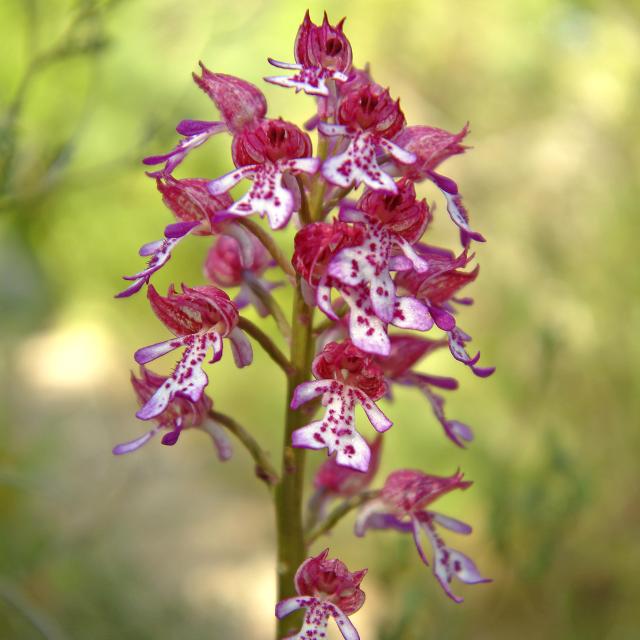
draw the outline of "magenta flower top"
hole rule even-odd
[[[352,47],[343,32],[344,17],[336,26],[331,25],[325,12],[322,24],[318,26],[313,23],[307,10],[303,22],[299,27],[294,46],[295,63],[282,62],[269,58],[269,63],[276,67],[297,72],[292,76],[272,76],[264,78],[268,82],[288,88],[294,88],[296,92],[303,91],[308,94],[327,97],[330,93],[327,80],[347,82],[352,62]]]
[[[295,576],[295,585],[298,596],[281,601],[276,605],[276,617],[283,618],[301,607],[306,609],[303,625],[299,632],[289,637],[288,640],[321,640],[325,638],[329,619],[334,619],[345,640],[359,640],[359,635],[348,617],[360,609],[365,602],[365,595],[360,586],[367,570],[350,572],[344,563],[337,559],[328,559],[329,549],[325,550],[317,556],[309,558],[300,565]]]
[[[242,79],[231,75],[220,73],[213,73],[200,61],[201,75],[193,74],[194,81],[211,99],[217,107],[227,127],[232,134],[237,134],[241,132],[247,127],[260,121],[267,114],[267,103],[264,94],[254,85]]]

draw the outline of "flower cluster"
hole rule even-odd
[[[314,24],[307,11],[294,43],[294,62],[268,61],[292,74],[266,77],[268,83],[314,96],[317,111],[303,127],[267,114],[267,101],[259,87],[234,76],[213,72],[203,65],[193,80],[219,111],[218,121],[182,120],[176,128],[181,138],[169,152],[144,159],[163,201],[176,219],[164,229],[164,239],[144,244],[139,253],[149,260],[145,269],[124,278],[132,283],[116,297],[130,297],[145,287],[152,310],[172,336],[137,351],[134,358],[141,367],[140,377],[132,376],[132,385],[141,405],[136,417],[154,424],[142,437],[113,449],[118,454],[133,451],[164,429],[163,444],[173,445],[184,428],[200,428],[212,435],[221,459],[229,458],[230,446],[205,391],[210,381],[204,366],[220,360],[227,339],[237,367],[249,366],[254,355],[246,330],[289,375],[305,375],[287,400],[290,414],[298,416],[287,447],[327,450],[328,459],[317,472],[309,522],[316,523],[327,517],[330,501],[356,499],[372,482],[380,460],[383,435],[393,424],[376,403],[391,398],[394,385],[415,386],[425,395],[447,438],[462,448],[474,438],[470,426],[446,417],[443,398],[436,390],[455,390],[458,381],[418,370],[421,361],[443,346],[478,377],[488,377],[494,369],[478,365],[480,355],[467,352],[470,337],[458,324],[458,311],[473,302],[459,293],[479,276],[471,244],[485,239],[473,229],[456,182],[439,171],[446,159],[465,152],[466,125],[457,134],[425,125],[409,125],[398,100],[368,72],[353,66],[352,48],[344,32],[344,22]],[[427,509],[442,494],[471,485],[458,473],[447,479],[404,468],[390,474],[374,500],[363,500],[356,524],[357,536],[372,528],[412,533],[422,561],[428,562],[420,537],[423,532],[431,543],[435,576],[450,597],[453,576],[467,583],[485,582],[470,559],[445,545],[435,526],[466,534],[472,530],[465,524]],[[324,638],[328,618],[333,617],[347,640],[359,638],[348,617],[363,605],[364,595],[359,586],[366,571],[350,573],[340,560],[329,560],[326,551],[303,562],[295,577],[296,596],[281,601],[275,610],[279,619],[300,608],[307,609],[302,628],[293,638]],[[253,308],[261,318],[272,316],[288,341],[290,331],[273,290],[284,284],[294,286],[309,316],[324,315],[309,332],[301,361],[293,361],[297,342],[291,340],[291,361],[265,333],[240,313]],[[208,239],[210,246],[203,269],[207,284],[172,286],[163,297],[149,281],[170,260],[173,249],[187,237]],[[188,155],[216,134],[230,135],[230,169],[224,175],[211,178],[185,178],[174,175]],[[417,194],[423,183],[430,183],[440,195],[461,239],[458,252],[425,243],[436,206]],[[168,377],[151,372],[145,365],[178,348],[184,350]],[[283,252],[272,233],[292,226],[296,235],[290,256]],[[358,431],[359,406],[378,435],[370,442]],[[274,281],[265,278],[266,271],[280,266],[287,277]],[[246,179],[249,183],[235,200],[230,190]],[[308,132],[316,130],[318,141],[315,147]],[[321,407],[323,416],[314,420],[311,414]],[[224,290],[237,288],[233,298]]]

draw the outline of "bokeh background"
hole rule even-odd
[[[401,465],[447,475],[460,465],[476,483],[471,490],[443,500],[443,510],[474,524],[474,536],[454,542],[496,580],[492,585],[461,589],[467,601],[458,607],[444,597],[407,537],[380,533],[356,541],[346,519],[326,543],[352,567],[368,566],[368,604],[354,618],[366,640],[470,639],[629,640],[640,637],[638,458],[640,454],[640,270],[636,255],[640,190],[640,6],[632,0],[341,1],[191,0],[3,0],[0,4],[0,532],[0,637],[15,640],[271,638],[274,591],[273,517],[265,490],[253,477],[245,451],[221,465],[204,435],[188,432],[173,450],[154,441],[134,455],[115,459],[111,446],[141,433],[128,380],[133,351],[166,335],[143,298],[113,301],[122,274],[137,271],[139,245],[158,237],[171,217],[143,172],[139,158],[171,148],[176,138],[173,128],[181,118],[215,119],[215,110],[189,78],[200,58],[214,70],[240,75],[258,84],[271,71],[265,57],[290,60],[293,38],[307,5],[317,21],[325,7],[333,19],[348,15],[346,27],[359,66],[370,61],[375,79],[401,98],[408,121],[457,130],[469,119],[473,151],[448,162],[447,173],[459,180],[475,225],[490,241],[476,248],[482,272],[472,291],[477,305],[461,314],[461,323],[498,372],[488,380],[477,380],[444,354],[429,362],[429,371],[460,377],[462,389],[448,398],[448,414],[473,425],[478,439],[467,452],[449,445],[419,394],[401,391],[388,411],[397,424],[387,435],[381,475]],[[262,355],[252,367],[239,372],[225,359],[211,374],[216,406],[246,423],[277,459],[284,402],[284,384]],[[202,282],[201,264],[208,242],[195,239],[182,245],[155,284]],[[185,161],[180,175],[215,177],[231,167],[224,135]],[[301,121],[312,111],[312,99],[263,84],[272,114]],[[431,239],[454,246],[452,227],[440,214]],[[309,455],[311,471],[323,458],[321,453]]]

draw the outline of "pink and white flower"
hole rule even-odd
[[[117,445],[112,449],[115,456],[133,452],[143,446],[162,430],[167,431],[162,438],[162,445],[174,446],[183,430],[191,428],[199,428],[210,435],[221,461],[228,460],[232,454],[232,446],[224,429],[209,418],[208,413],[212,407],[211,399],[204,394],[195,403],[186,397],[176,396],[168,405],[165,410],[154,418],[155,426],[141,436],[131,441]],[[142,407],[167,382],[168,378],[157,374],[141,365],[139,379],[132,373],[131,382],[137,397]]]
[[[290,406],[295,409],[319,396],[326,413],[322,420],[315,421],[294,431],[292,438],[292,446],[314,449],[327,449],[328,455],[335,454],[335,463],[366,473],[370,465],[371,452],[366,441],[356,429],[355,411],[357,403],[362,407],[373,427],[381,433],[389,429],[393,424],[374,403],[387,392],[382,371],[369,355],[363,352],[347,340],[341,343],[331,343],[325,346],[322,352],[315,358],[312,369],[316,380],[300,384],[295,390]]]
[[[161,321],[175,334],[175,338],[139,349],[134,356],[137,363],[145,364],[177,348],[185,347],[182,357],[170,377],[156,391],[136,414],[141,419],[146,420],[154,418],[161,414],[177,395],[195,402],[199,400],[208,382],[208,378],[202,367],[209,350],[212,354],[211,364],[222,358],[223,338],[229,338],[237,367],[247,366],[252,360],[252,348],[244,333],[237,328],[238,316],[237,309],[226,293],[212,286],[206,286],[190,288],[183,285],[181,294],[171,286],[166,297],[159,295],[151,284],[148,289],[148,297],[153,310]]]
[[[297,570],[294,580],[297,596],[280,601],[276,606],[275,612],[278,619],[282,619],[291,613],[302,608],[306,609],[303,625],[299,631],[287,637],[286,640],[322,640],[326,638],[329,619],[333,618],[345,640],[359,640],[360,636],[348,617],[358,611],[364,603],[365,595],[360,586],[367,570],[350,572],[344,563],[337,559],[328,559],[329,550],[325,549],[322,553],[303,562]]]
[[[330,92],[327,83],[329,79],[340,82],[347,82],[352,61],[352,47],[343,32],[344,17],[336,26],[330,25],[325,11],[322,25],[318,26],[312,23],[308,9],[298,31],[294,47],[295,63],[286,63],[269,58],[269,63],[278,68],[297,71],[293,76],[272,76],[264,78],[267,82],[288,88],[294,88],[296,92],[303,91],[308,94],[319,96],[329,96]]]
[[[402,469],[394,472],[389,475],[379,497],[365,504],[359,512],[355,527],[356,535],[363,536],[368,529],[393,529],[406,533],[412,533],[417,550],[422,561],[429,567],[429,561],[422,545],[422,534],[425,534],[432,548],[433,573],[447,595],[458,604],[464,600],[451,592],[451,584],[454,577],[467,584],[478,584],[492,581],[481,576],[474,562],[464,554],[446,545],[437,531],[436,525],[457,533],[467,535],[472,532],[471,527],[465,523],[426,508],[438,498],[446,493],[458,489],[465,490],[473,483],[463,480],[463,475],[459,472],[449,477],[432,476],[417,470]]]
[[[298,190],[297,182],[288,180],[295,174],[315,174],[320,166],[320,159],[311,157],[311,142],[307,134],[291,123],[279,120],[263,120],[254,127],[245,129],[234,137],[233,146],[234,162],[238,168],[210,182],[208,186],[210,193],[216,196],[227,192],[243,179],[248,178],[254,182],[246,194],[226,210],[225,214],[236,216],[247,216],[257,213],[262,217],[266,216],[272,229],[280,229],[286,226],[297,207],[296,197],[292,190]]]
[[[398,101],[393,102],[388,91],[374,83],[368,83],[349,93],[342,99],[338,108],[338,124],[318,123],[319,130],[324,136],[340,138],[349,141],[346,150],[330,157],[322,164],[322,174],[331,184],[345,188],[363,183],[371,189],[397,193],[397,187],[392,177],[379,166],[377,157],[387,154],[401,164],[409,165],[416,160],[416,156],[391,140],[404,128],[405,120]]]

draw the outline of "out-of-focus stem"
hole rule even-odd
[[[343,187],[338,190],[334,195],[327,200],[322,209],[322,216],[324,217],[334,209],[341,201],[345,197],[354,189],[353,184],[348,187]]]
[[[326,182],[322,179],[315,180],[310,194],[309,203],[312,221],[318,221],[322,219],[323,215],[323,200],[326,187]],[[318,133],[318,144],[317,146],[318,156],[323,162],[326,158],[328,149],[328,139],[319,132]]]
[[[260,300],[268,310],[274,319],[280,331],[286,339],[290,338],[291,334],[291,328],[282,309],[275,299],[267,289],[258,282],[254,275],[247,270],[244,275],[245,280],[251,290]]]
[[[300,175],[296,175],[296,180],[299,188],[301,200],[301,205],[299,213],[301,223],[304,225],[308,224],[312,221],[309,207],[309,203],[307,197],[303,180]]]
[[[269,489],[273,489],[274,485],[279,481],[279,477],[267,454],[260,446],[252,435],[245,428],[232,418],[227,415],[211,409],[208,414],[213,420],[228,429],[245,447],[253,459],[256,465],[256,475],[268,485]]]
[[[295,272],[289,259],[287,259],[273,239],[259,224],[248,218],[237,216],[237,222],[243,226],[255,236],[260,241],[277,263],[287,275],[293,278],[295,277]]]
[[[314,328],[314,335],[319,335],[326,330],[330,328],[334,325],[336,321],[327,317],[326,319],[318,323]],[[338,301],[333,303],[332,306],[337,316],[341,318],[347,313],[349,309],[347,305],[342,299]]]
[[[306,537],[306,546],[310,545],[322,535],[329,532],[342,518],[354,509],[358,507],[379,495],[379,490],[365,491],[349,498],[336,507],[326,518],[311,529]]]
[[[302,507],[305,453],[304,449],[293,448],[291,444],[292,433],[308,421],[308,416],[300,409],[295,410],[290,407],[290,401],[297,385],[309,379],[312,355],[312,329],[313,309],[306,304],[302,295],[298,280],[294,296],[292,320],[291,354],[290,359],[297,372],[289,377],[286,401],[287,406],[284,436],[281,481],[276,488],[277,559],[278,601],[295,595],[294,578],[296,570],[305,558],[305,549]],[[300,617],[292,615],[278,622],[277,633],[278,639],[284,637],[290,629],[300,625]]]
[[[257,341],[271,358],[283,371],[288,376],[295,374],[295,369],[286,357],[268,335],[261,330],[258,326],[246,318],[239,317],[238,327],[247,333]]]

